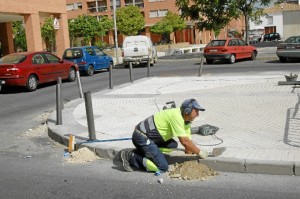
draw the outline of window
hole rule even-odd
[[[33,64],[44,64],[45,62],[45,60],[41,54],[37,54],[33,56],[32,61]]]
[[[166,16],[166,15],[168,11],[169,10],[166,9],[162,10],[153,10],[149,12],[149,18],[159,17],[163,17]]]
[[[82,3],[80,2],[78,3],[67,4],[67,5],[66,8],[67,6],[67,11],[78,10],[82,10]]]
[[[247,46],[247,43],[242,40],[238,40],[240,46]]]
[[[92,48],[86,48],[86,52],[90,55],[95,55],[95,54]]]
[[[226,42],[226,40],[214,40],[210,42],[207,46],[224,46]]]
[[[265,19],[267,19],[267,23],[269,24],[273,24],[273,16],[269,16]]]
[[[56,57],[50,54],[45,54],[46,57],[50,63],[59,63],[60,60]]]
[[[95,52],[97,56],[103,56],[104,54],[100,49],[96,48],[95,47]]]

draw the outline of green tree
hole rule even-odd
[[[188,18],[196,22],[198,29],[202,31],[206,30],[218,32],[228,24],[233,18],[237,18],[238,16],[237,10],[235,9],[234,5],[230,3],[226,3],[226,0],[176,0],[176,5],[182,12],[181,17]]]
[[[82,16],[78,16],[78,18],[69,20],[68,22],[69,30],[69,34],[71,42],[73,42],[75,38],[79,37],[83,37],[84,43],[84,45],[91,45],[93,39],[97,36],[101,36],[105,35],[106,32],[113,27],[113,22],[106,17],[101,17],[98,22],[97,17],[90,16],[80,15]]]
[[[41,28],[41,35],[43,39],[45,42],[47,50],[51,50],[49,51],[53,52],[55,51],[55,32],[53,24],[54,20],[54,18],[52,17],[47,17],[44,22],[44,23]]]
[[[249,20],[251,20],[259,23],[260,22],[260,18],[263,14],[264,15],[262,6],[266,6],[269,5],[272,0],[236,0],[236,5],[238,9],[242,14],[244,16],[245,30],[246,33],[245,38],[246,42],[248,42],[249,38],[248,29],[249,31]],[[258,4],[259,6],[259,7],[257,6]]]
[[[13,36],[14,40],[14,44],[15,50],[20,49],[23,51],[27,51],[26,35],[25,32],[23,21],[14,21],[16,22],[12,22]]]
[[[272,0],[176,0],[176,5],[182,12],[182,16],[186,18],[190,18],[197,22],[197,26],[199,30],[212,30],[218,32],[226,26],[231,20],[236,19],[243,15],[245,20],[246,30],[246,41],[248,41],[248,29],[249,19],[258,20],[263,13],[261,6],[265,6],[269,4]]]
[[[140,32],[139,31],[143,29],[145,25],[145,20],[143,16],[140,12],[139,8],[136,6],[131,5],[123,7],[122,7],[116,10],[116,21],[118,29],[122,34],[130,36],[131,35],[136,35]]]
[[[160,21],[151,27],[150,31],[153,33],[157,34],[161,34],[163,35],[163,39],[164,41],[167,37],[167,41],[169,44],[169,35],[173,32],[184,29],[186,26],[186,25],[183,18],[182,18],[178,15],[172,12],[168,11],[165,17]]]

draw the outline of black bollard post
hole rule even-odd
[[[150,77],[150,57],[148,56],[147,70],[147,77]]]
[[[76,71],[77,81],[78,86],[79,90],[80,98],[83,98],[83,94],[81,82],[80,75],[79,71]]]
[[[56,120],[56,125],[61,125],[62,123],[62,114],[61,99],[61,88],[59,84],[57,84],[56,87],[56,117],[57,115]]]
[[[88,128],[89,136],[89,140],[96,140],[95,129],[94,120],[92,104],[91,96],[91,92],[89,91],[87,92],[85,92],[84,95],[86,111],[87,119]]]
[[[132,67],[132,62],[129,62],[129,66],[130,80],[131,84],[133,81]]]
[[[202,76],[201,75],[203,66],[204,58],[203,54],[202,53],[200,67],[199,68],[198,77]]]
[[[62,88],[61,90],[62,86],[62,79],[63,78],[59,77],[57,79],[57,84],[58,84],[60,88],[60,92],[61,104],[61,109],[64,109],[63,98],[62,99],[61,94]]]
[[[113,64],[110,64],[109,69],[109,85],[110,89],[113,89],[113,78],[112,74],[113,70]]]

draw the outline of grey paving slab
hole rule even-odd
[[[212,124],[220,128],[215,136],[207,136],[193,135],[193,140],[196,145],[209,151],[216,147],[226,147],[227,149],[219,158],[202,161],[213,167],[224,171],[261,173],[281,174],[292,175],[299,171],[299,163],[293,164],[292,169],[289,162],[300,162],[300,115],[299,111],[300,97],[300,89],[293,89],[290,85],[279,86],[277,81],[284,81],[284,75],[277,73],[265,72],[255,76],[244,75],[226,76],[176,77],[156,77],[146,78],[108,90],[92,94],[92,102],[97,142],[85,142],[88,138],[88,130],[84,99],[75,100],[65,105],[63,112],[63,125],[55,125],[55,110],[50,116],[48,121],[49,135],[65,143],[70,133],[77,136],[76,142],[81,146],[85,145],[95,150],[100,156],[112,158],[121,150],[125,148],[133,148],[130,138],[135,125],[147,117],[162,109],[166,102],[174,101],[178,107],[185,98],[195,98],[206,108],[206,112],[201,112],[199,117],[193,122],[192,126],[199,126],[205,124]],[[172,158],[179,162],[180,156],[176,155]],[[181,158],[193,159],[195,157],[186,157],[182,153]]]

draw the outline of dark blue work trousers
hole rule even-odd
[[[178,147],[178,143],[173,139],[168,140],[167,142],[163,142],[157,143],[146,135],[136,130],[133,133],[132,137],[132,141],[136,148],[137,149],[133,151],[133,154],[130,159],[130,164],[135,167],[146,170],[145,166],[143,164],[143,158],[145,157],[151,160],[158,167],[161,172],[166,172],[168,169],[168,164],[166,159],[163,154],[159,149],[159,147],[170,148],[176,148]]]

